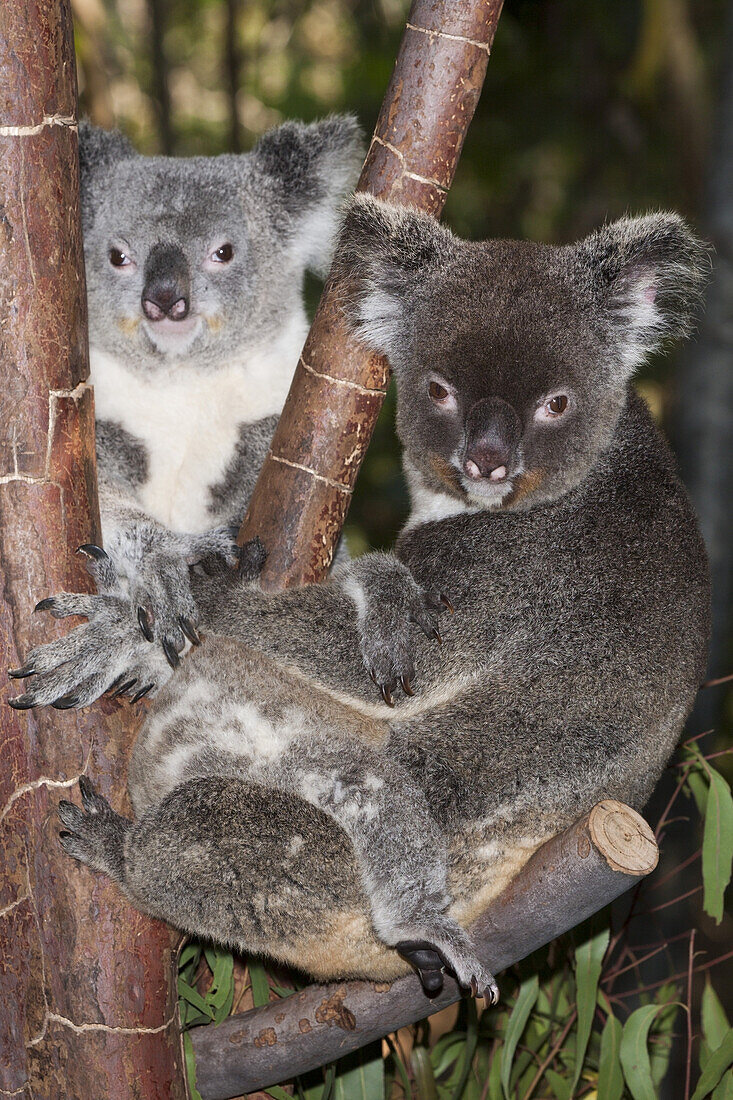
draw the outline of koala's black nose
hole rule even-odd
[[[152,321],[158,321],[168,318],[175,321],[182,321],[188,316],[190,305],[190,271],[185,255],[177,245],[158,242],[150,251],[144,269],[144,285],[141,298],[141,306],[146,317]]]
[[[477,402],[469,411],[466,423],[466,445],[463,460],[463,471],[472,479],[488,478],[498,482],[505,478],[513,465],[522,430],[521,422],[513,407],[500,398],[493,397]]]

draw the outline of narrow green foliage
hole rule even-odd
[[[207,1004],[212,1008],[214,1023],[219,1024],[229,1015],[232,1007],[234,995],[234,960],[231,952],[221,948],[207,947],[205,953],[207,963],[212,972],[212,982],[205,998]]]
[[[692,1100],[702,1100],[710,1094],[722,1080],[724,1074],[733,1063],[733,1029],[729,1029],[718,1047],[711,1053],[693,1094]]]
[[[375,1043],[351,1056],[342,1063],[335,1078],[333,1093],[334,1100],[383,1100],[385,1093],[385,1067],[381,1052],[381,1043]]]
[[[575,1069],[572,1080],[571,1092],[575,1090],[581,1074],[590,1036],[596,1004],[598,987],[604,957],[609,944],[610,930],[607,925],[579,945],[575,953],[576,998],[577,1006],[577,1020],[575,1050]]]
[[[567,1076],[548,1068],[545,1072],[545,1078],[550,1086],[556,1100],[570,1100],[571,1096],[571,1090],[570,1081]]]
[[[502,1087],[506,1100],[510,1100],[510,1085],[514,1056],[517,1045],[523,1033],[530,1015],[537,999],[539,988],[539,978],[535,975],[523,982],[519,989],[516,1002],[511,1013],[506,1031],[501,1078]]]
[[[704,891],[704,910],[719,923],[722,919],[724,910],[724,895],[731,878],[731,867],[733,860],[733,799],[729,785],[720,773],[710,767],[709,772],[710,787],[706,806],[702,860]]]
[[[620,1045],[619,1054],[625,1080],[634,1100],[656,1100],[657,1093],[653,1080],[647,1042],[650,1029],[654,1019],[668,1006],[655,1004],[643,1006],[632,1013],[624,1025]]]
[[[190,1035],[185,1032],[183,1036],[184,1055],[190,1100],[202,1100],[201,1095],[195,1086],[196,1074],[195,1059],[195,1055]]]
[[[733,1070],[729,1070],[724,1076],[716,1087],[712,1094],[712,1100],[733,1100]]]
[[[702,1037],[700,1048],[700,1059],[701,1069],[704,1070],[712,1052],[720,1046],[730,1026],[724,1009],[712,985],[710,976],[707,975],[701,1002],[701,1011]]]
[[[262,1091],[273,1098],[273,1100],[292,1100],[292,1098],[281,1086],[272,1086]]]
[[[269,1003],[270,995],[270,988],[267,975],[263,964],[257,960],[248,960],[248,968],[252,990],[252,994],[255,1007],[259,1007]]]
[[[179,996],[186,1002],[194,1007],[203,1015],[206,1020],[214,1020],[214,1011],[195,987],[189,985],[179,979],[178,988]]]
[[[467,1082],[478,1040],[478,1018],[475,999],[471,998],[465,1002],[466,1010],[466,1038],[459,1078],[452,1095],[452,1100],[461,1100]]]
[[[607,1018],[602,1032],[600,1054],[598,1078],[598,1095],[606,1100],[621,1100],[624,1089],[624,1079],[619,1055],[622,1032],[621,1022],[611,1013]]]
[[[422,1100],[439,1100],[437,1087],[429,1051],[425,1046],[415,1046],[411,1054],[411,1064],[418,1097]],[[350,1100],[350,1096],[344,1096],[344,1100]]]

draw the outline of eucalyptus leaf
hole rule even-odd
[[[724,1076],[716,1087],[712,1094],[712,1100],[733,1100],[733,1070],[729,1070]]]
[[[179,979],[178,986],[178,992],[180,997],[200,1011],[207,1019],[212,1020],[214,1016],[214,1012],[201,995],[198,990]]]
[[[423,1046],[415,1046],[411,1054],[411,1063],[418,1100],[438,1100],[438,1093],[429,1050]],[[342,1100],[351,1100],[351,1094],[345,1094]]]
[[[501,1079],[502,1087],[506,1100],[510,1100],[509,1090],[514,1057],[517,1045],[523,1033],[538,996],[539,988],[539,980],[536,974],[522,983],[518,992],[517,999],[510,1015],[506,1031],[505,1042],[502,1058],[502,1068]]]
[[[611,1012],[607,1017],[602,1033],[598,1077],[598,1095],[606,1100],[621,1100],[624,1089],[624,1078],[619,1055],[622,1032],[622,1024]]]
[[[333,1090],[334,1100],[384,1100],[385,1090],[385,1074],[384,1061],[381,1051],[381,1043],[375,1043],[351,1056],[343,1064],[338,1064]]]
[[[189,1093],[190,1100],[203,1100],[200,1093],[195,1086],[196,1075],[195,1058],[195,1054],[190,1034],[184,1033],[183,1039],[184,1055]]]
[[[655,1018],[667,1005],[651,1004],[637,1009],[630,1015],[623,1028],[619,1051],[619,1055],[626,1083],[635,1100],[656,1100],[657,1093],[653,1081],[648,1046],[649,1031]]]
[[[575,974],[576,984],[577,1018],[575,1041],[575,1067],[570,1092],[574,1092],[581,1075],[590,1036],[596,1004],[599,981],[604,957],[609,943],[610,929],[606,926],[577,947],[575,954]]]
[[[724,1074],[733,1063],[733,1029],[729,1029],[722,1041],[715,1051],[712,1051],[695,1089],[691,1100],[701,1100],[714,1090],[722,1080]]]
[[[733,799],[729,785],[720,773],[711,768],[709,772],[710,785],[705,816],[702,852],[702,869],[704,889],[703,905],[705,912],[719,924],[723,917],[725,892],[731,878],[731,866],[733,862]]]
[[[259,1007],[268,1004],[270,991],[267,975],[263,964],[257,960],[248,960],[248,968],[252,990],[252,994],[255,1007]]]
[[[708,973],[702,997],[701,1009],[702,1033],[711,1052],[717,1049],[721,1044],[730,1027],[725,1011],[713,987]]]

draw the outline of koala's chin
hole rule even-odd
[[[190,315],[182,321],[176,321],[165,318],[159,321],[150,321],[146,318],[141,321],[141,328],[147,342],[159,353],[165,356],[176,356],[187,355],[195,349],[195,345],[201,336],[204,328],[204,322],[201,316]]]

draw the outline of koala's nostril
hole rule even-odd
[[[468,458],[464,464],[464,469],[467,475],[473,479],[478,479],[482,476],[479,468],[477,464]]]
[[[490,472],[489,476],[491,480],[497,481],[506,478],[506,465],[501,465]]]
[[[179,298],[170,308],[167,315],[173,320],[184,320],[188,313],[188,301],[184,298]]]
[[[150,321],[158,321],[163,319],[166,315],[165,310],[160,307],[157,303],[149,299],[143,298],[142,301],[142,308],[145,315]]]

